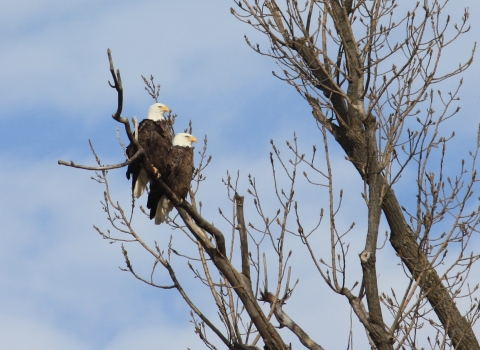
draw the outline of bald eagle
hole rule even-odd
[[[171,111],[168,107],[160,103],[154,103],[149,109],[147,119],[145,119],[138,125],[138,141],[140,145],[144,150],[145,154],[148,158],[162,175],[165,170],[165,160],[172,147],[173,133],[171,126],[164,116],[164,113]],[[144,168],[142,167],[143,157],[139,157],[129,165],[126,174],[128,180],[132,174],[132,191],[135,198],[139,198],[143,193],[147,185],[150,180]],[[130,144],[125,151],[129,159],[138,151],[134,144]]]
[[[168,154],[165,161],[166,164],[165,171],[162,175],[162,179],[165,183],[180,200],[184,200],[187,196],[194,171],[193,154],[193,148],[192,143],[198,141],[195,137],[186,133],[178,133],[173,140],[173,146],[171,150]],[[155,218],[155,224],[159,225],[167,219],[168,215],[173,208],[173,204],[168,199],[158,185],[152,183],[150,192],[148,198],[147,206],[150,210],[150,219]]]

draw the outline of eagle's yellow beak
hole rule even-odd
[[[159,106],[160,110],[164,112],[170,112],[170,109],[166,106]]]
[[[189,138],[190,141],[193,142],[197,142],[197,138],[195,136],[191,135]]]

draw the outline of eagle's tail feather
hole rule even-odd
[[[173,204],[170,202],[166,196],[162,196],[159,201],[157,207],[155,217],[155,223],[156,225],[160,225],[161,223],[165,222],[168,217],[168,215],[173,208]]]
[[[139,198],[144,192],[146,188],[149,181],[148,175],[147,175],[146,171],[142,168],[139,173],[136,179],[134,189],[134,196],[135,198]]]

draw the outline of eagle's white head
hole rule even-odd
[[[147,118],[154,121],[165,120],[164,115],[165,112],[170,112],[170,109],[165,105],[160,103],[156,103],[149,107],[148,116]]]
[[[192,147],[192,143],[197,141],[196,137],[187,133],[179,133],[174,137],[173,142],[173,146],[190,147]]]

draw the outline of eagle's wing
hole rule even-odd
[[[161,121],[153,121],[149,119],[145,119],[140,124],[138,128],[138,142],[145,152],[146,157],[140,157],[130,164],[127,169],[127,180],[132,174],[132,190],[135,198],[139,198],[143,193],[147,186],[150,180],[146,172],[143,168],[143,163],[147,158],[161,174],[165,171],[165,163],[166,155],[171,151],[172,140],[171,131],[165,120]],[[127,148],[127,156],[131,157],[137,152],[137,148],[131,143]]]
[[[189,191],[194,169],[193,164],[193,148],[189,147],[175,147],[172,149],[171,156],[167,160],[167,168],[169,169],[167,181],[168,185],[178,198],[185,199]]]
[[[166,161],[166,170],[162,179],[165,183],[179,199],[184,200],[188,193],[193,172],[193,148],[180,147],[174,146],[168,155]],[[156,225],[164,221],[169,212],[172,210],[173,206],[168,200],[165,195],[156,182],[151,182],[151,190],[148,197],[147,208],[150,208],[150,219],[155,218]]]

